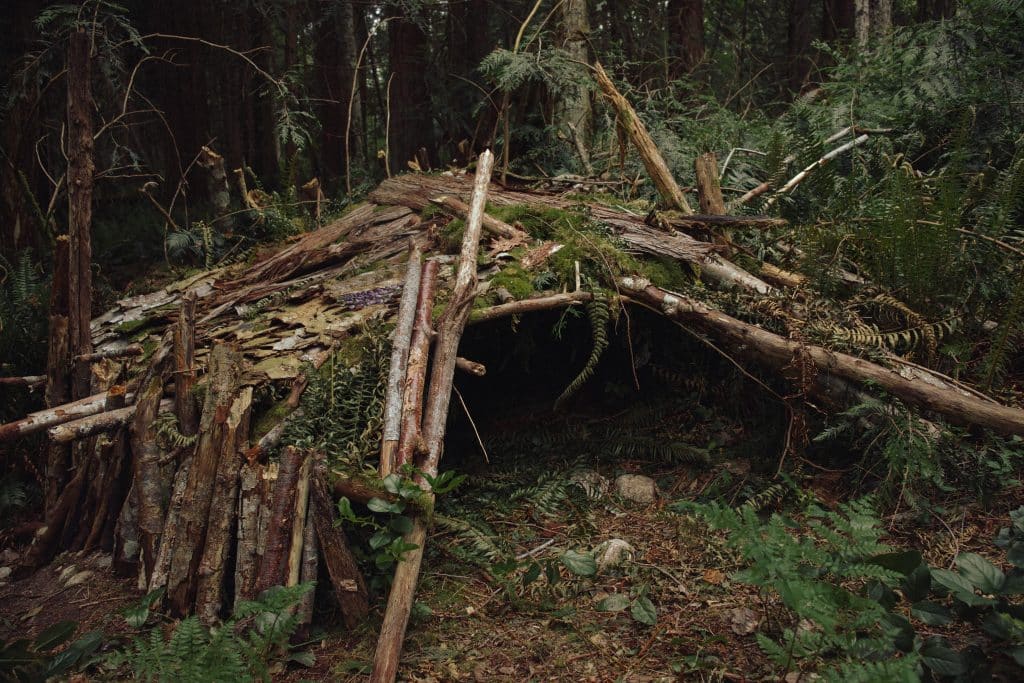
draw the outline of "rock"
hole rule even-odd
[[[758,627],[760,619],[758,614],[749,608],[742,607],[731,610],[730,614],[731,630],[738,635],[748,635],[756,631]]]
[[[71,587],[79,585],[89,580],[95,573],[91,570],[84,570],[77,573],[70,577],[65,584],[65,587]]]
[[[610,487],[608,480],[596,471],[587,469],[581,469],[573,472],[569,478],[569,483],[582,489],[589,498],[595,499],[600,498],[606,494]]]
[[[99,569],[110,569],[112,565],[112,556],[108,554],[95,554],[92,561],[93,566]]]
[[[62,570],[58,577],[58,582],[64,586],[69,579],[76,574],[78,570],[74,564],[70,564]]]
[[[644,504],[650,504],[655,501],[657,493],[657,486],[652,478],[641,475],[637,475],[625,474],[618,477],[615,482],[616,493],[624,499],[637,503]]]
[[[599,544],[594,550],[593,554],[596,560],[598,572],[603,572],[610,569],[618,567],[632,559],[634,549],[629,543],[622,539],[614,538]]]
[[[6,581],[10,576],[12,572],[12,567],[8,566],[2,566],[0,569],[0,581]]]
[[[7,565],[13,565],[17,563],[20,556],[17,552],[9,548],[0,551],[0,564]]]

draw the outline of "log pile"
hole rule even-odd
[[[103,550],[114,553],[114,570],[135,573],[141,590],[164,589],[165,607],[177,615],[195,613],[208,623],[224,616],[234,604],[273,586],[326,577],[346,625],[357,626],[371,609],[366,584],[335,512],[338,494],[357,502],[389,498],[380,479],[416,467],[423,498],[406,502],[413,521],[388,599],[372,680],[394,681],[431,519],[433,496],[427,481],[438,474],[455,369],[482,376],[487,368],[457,355],[464,326],[592,302],[592,291],[545,290],[523,299],[503,295],[497,305],[473,309],[474,302],[500,264],[478,269],[482,241],[550,251],[556,247],[488,213],[485,207],[524,206],[581,211],[580,198],[491,185],[491,154],[480,156],[474,178],[451,173],[390,177],[348,213],[254,263],[201,273],[155,292],[126,299],[88,325],[90,338],[69,343],[76,309],[71,285],[54,286],[51,304],[50,368],[32,381],[46,383],[46,409],[0,427],[0,442],[44,431],[49,437],[45,524],[25,558],[21,574],[41,566],[62,550]],[[881,363],[780,335],[717,309],[712,303],[657,287],[637,273],[601,283],[615,305],[646,307],[705,335],[734,355],[779,374],[800,358],[817,371],[806,391],[855,397],[875,386],[932,416],[1011,434],[1024,434],[1024,410],[995,402],[935,372],[880,353]],[[800,324],[806,279],[767,263],[752,273],[730,260],[737,231],[774,229],[785,224],[775,217],[726,216],[713,157],[697,161],[700,213],[694,215],[633,111],[598,66],[599,83],[638,148],[672,212],[642,215],[596,202],[585,205],[586,216],[619,248],[640,257],[679,260],[706,284],[751,300],[768,301]],[[302,395],[318,367],[373,321],[394,323],[377,474],[336,470],[323,454],[282,442],[289,423],[302,414]],[[466,222],[459,256],[439,254],[438,232],[455,216]],[[64,270],[74,266],[67,239],[57,239],[58,283],[74,281]],[[312,595],[297,609],[305,623],[314,618]],[[279,400],[269,412],[256,396],[270,394]]]

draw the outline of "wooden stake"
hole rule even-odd
[[[350,550],[343,530],[334,525],[334,503],[329,490],[326,461],[322,454],[317,454],[315,458],[311,492],[310,509],[320,548],[337,599],[341,608],[343,620],[348,628],[354,628],[360,624],[369,612],[368,595],[364,579]]]
[[[437,261],[430,260],[424,264],[421,279],[420,291],[416,309],[416,315],[404,382],[401,431],[394,458],[393,471],[413,461],[413,454],[419,437],[422,417],[424,388],[426,384],[426,375],[429,358],[429,350],[432,337],[432,312],[439,265]]]
[[[230,460],[233,456],[234,433],[232,411],[242,373],[242,354],[229,345],[217,343],[210,353],[208,386],[199,431],[199,437],[185,486],[184,498],[186,502],[181,511],[179,530],[172,549],[166,594],[168,605],[178,615],[190,613],[196,592],[198,570],[206,542],[212,505],[222,456],[227,452]]]
[[[197,433],[199,418],[195,399],[192,393],[196,380],[194,361],[196,296],[190,291],[183,296],[178,319],[174,328],[173,350],[175,362],[175,413],[178,419],[180,433],[185,436],[191,436]]]
[[[301,464],[294,500],[294,509],[291,528],[290,547],[286,568],[286,586],[296,586],[299,582],[301,573],[303,554],[303,542],[307,520],[311,474],[313,459],[307,455]]]
[[[423,422],[423,435],[427,454],[421,470],[435,477],[443,446],[443,440],[451,396],[459,341],[469,316],[477,285],[477,258],[487,191],[494,159],[489,149],[480,156],[474,182],[474,188],[453,291],[449,304],[440,322]],[[374,665],[370,680],[376,683],[389,683],[395,680],[404,637],[414,597],[424,550],[428,521],[422,514],[413,519],[413,529],[403,539],[412,548],[397,566],[374,658]],[[426,490],[427,484],[420,477],[419,484]]]
[[[267,529],[266,547],[261,559],[254,591],[256,595],[273,586],[284,585],[286,579],[287,559],[290,546],[292,525],[295,509],[295,495],[303,459],[306,455],[297,448],[290,446],[283,451],[271,503],[272,511]]]
[[[709,152],[696,157],[694,161],[695,175],[701,213],[709,215],[718,215],[725,214],[725,207],[720,185],[716,158],[714,152]],[[715,242],[724,245],[731,251],[732,234],[730,230],[723,228],[721,236],[715,236]]]
[[[395,453],[397,449],[401,431],[401,421],[406,373],[408,364],[411,339],[416,312],[416,304],[419,293],[422,267],[422,256],[419,248],[414,245],[410,250],[404,286],[397,313],[397,320],[393,338],[388,382],[385,403],[382,447],[379,467],[380,477],[386,477],[393,471]]]
[[[228,559],[238,508],[238,497],[240,470],[243,463],[242,453],[246,450],[253,393],[252,387],[244,387],[238,393],[229,410],[225,424],[207,523],[206,537],[197,571],[196,604],[195,611],[204,623],[211,624],[217,619],[222,608],[225,586],[225,568]]]
[[[57,237],[54,248],[54,272],[51,284],[46,385],[44,397],[46,406],[51,409],[66,403],[70,400],[69,362],[69,280],[69,238],[65,234]],[[47,453],[46,486],[44,510],[49,510],[54,506],[60,493],[67,481],[67,469],[70,462],[70,449],[65,445],[49,444]]]
[[[593,68],[595,78],[605,97],[616,111],[617,120],[625,130],[640,155],[646,169],[667,207],[689,214],[693,212],[660,153],[645,127],[628,101],[617,89],[599,62],[595,62]]]

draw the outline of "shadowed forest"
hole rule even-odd
[[[8,0],[0,59],[0,680],[299,681],[1016,681],[1024,677],[1024,16],[1021,0],[400,0],[273,0],[140,2]]]

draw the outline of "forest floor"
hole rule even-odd
[[[724,545],[724,536],[711,532],[693,517],[670,510],[669,502],[697,497],[716,477],[715,469],[684,466],[651,467],[649,462],[623,462],[602,473],[610,480],[624,470],[649,475],[659,483],[659,500],[647,505],[628,502],[611,491],[595,497],[575,496],[563,500],[561,510],[548,515],[517,507],[496,532],[513,541],[518,555],[533,550],[541,575],[527,585],[528,561],[507,574],[468,559],[464,543],[453,532],[437,527],[430,538],[413,618],[408,630],[399,678],[410,681],[655,681],[688,680],[711,681],[776,680],[777,672],[756,644],[755,632],[774,630],[780,606],[730,577],[740,566],[738,557]],[[65,618],[79,622],[81,632],[97,629],[104,631],[108,648],[132,634],[120,612],[139,599],[132,579],[114,579],[104,556],[75,557],[66,554],[30,578],[0,586],[0,638],[27,637]],[[889,541],[893,546],[920,549],[932,566],[951,567],[953,556],[969,550],[992,556],[992,536],[1005,521],[1005,512],[1024,502],[1024,492],[1018,487],[1006,491],[988,514],[975,509],[950,512],[928,528],[902,515],[906,528],[891,527]],[[383,601],[365,626],[350,632],[337,625],[311,635],[307,647],[317,656],[314,667],[280,670],[273,680],[290,681],[364,680],[373,652]],[[588,550],[613,537],[627,541],[635,550],[626,564],[588,576],[576,576],[556,560],[567,549]],[[648,595],[657,611],[654,625],[639,623],[629,607],[617,612],[601,611],[598,604],[612,594]],[[825,501],[840,496],[841,485],[831,476],[812,483],[809,489]],[[317,620],[337,624],[337,616],[324,600]],[[79,585],[61,587],[70,575],[91,571]],[[964,646],[964,634],[944,633],[954,645]],[[791,675],[785,681],[811,680]],[[730,465],[743,474],[740,462]],[[102,674],[84,680],[103,680]]]

